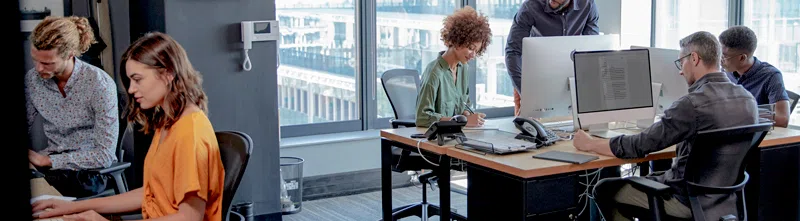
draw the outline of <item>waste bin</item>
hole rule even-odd
[[[284,214],[293,214],[301,211],[303,179],[303,165],[304,159],[297,157],[280,157],[280,167],[281,185],[280,183],[281,191],[280,197],[282,212]]]
[[[253,221],[254,216],[253,209],[253,203],[251,202],[241,202],[232,206],[231,210],[236,212],[243,216],[239,218],[234,218],[234,214],[231,214],[229,220],[251,221]]]

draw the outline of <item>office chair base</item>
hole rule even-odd
[[[420,203],[411,204],[393,209],[392,218],[395,220],[414,216],[419,217],[424,221],[431,217],[441,215],[441,210],[439,206],[434,204],[424,203],[420,202]],[[454,209],[450,209],[454,211],[451,214],[451,220],[462,221],[467,221],[467,218],[464,216],[456,213]]]

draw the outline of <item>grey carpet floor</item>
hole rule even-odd
[[[326,221],[353,220],[358,221],[377,220],[381,218],[381,191],[367,193],[308,201],[302,202],[302,211],[296,214],[282,216],[284,221]],[[412,187],[393,189],[392,206],[397,207],[412,203],[420,202],[422,197],[422,192],[421,187]],[[458,213],[466,216],[466,212],[467,196],[457,193],[451,192],[451,207],[455,209]],[[439,203],[439,192],[428,189],[428,201],[438,205]],[[400,220],[405,221],[421,220],[417,217],[411,217]],[[436,216],[429,220],[438,221],[440,217]]]

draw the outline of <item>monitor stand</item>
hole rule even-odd
[[[618,136],[625,135],[624,133],[616,132],[608,129],[608,123],[604,123],[606,124],[601,124],[589,125],[589,131],[588,133],[593,136],[608,139]]]

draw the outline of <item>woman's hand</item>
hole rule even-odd
[[[471,127],[479,127],[483,126],[485,122],[484,118],[486,115],[482,113],[476,113],[467,116],[468,121],[466,126]]]
[[[39,200],[32,204],[34,214],[34,217],[39,218],[47,218],[80,212],[82,212],[75,204],[74,202],[54,199]]]
[[[108,219],[107,219],[96,212],[92,210],[88,210],[90,211],[86,211],[79,214],[69,215],[63,216],[62,220],[67,221],[108,221]]]

